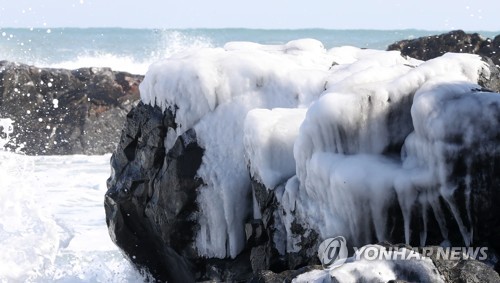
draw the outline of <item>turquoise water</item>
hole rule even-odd
[[[144,73],[151,63],[187,48],[206,47],[220,47],[230,41],[250,41],[265,44],[279,44],[301,38],[313,38],[322,42],[326,48],[348,45],[364,48],[383,49],[395,41],[442,33],[444,31],[403,30],[332,30],[318,29],[284,30],[236,29],[202,29],[168,30],[105,28],[82,29],[70,28],[40,29],[10,29],[0,29],[0,60],[15,61],[39,66],[72,68],[96,66],[101,67],[111,67],[115,69],[137,73]],[[492,32],[479,32],[486,37],[493,37],[498,33]]]

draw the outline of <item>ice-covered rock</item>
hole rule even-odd
[[[438,188],[442,186],[446,187],[444,176],[440,179],[434,174],[450,165],[440,163],[443,158],[435,155],[440,152],[430,152],[428,144],[436,142],[441,146],[447,130],[452,131],[462,123],[453,116],[458,113],[452,111],[436,117],[448,101],[458,100],[464,106],[477,95],[472,91],[481,87],[470,83],[478,80],[480,73],[488,71],[483,62],[473,55],[448,54],[413,68],[404,69],[394,78],[384,78],[378,82],[361,71],[346,78],[351,81],[346,90],[336,85],[326,90],[324,95],[309,108],[306,118],[302,124],[298,138],[295,143],[294,154],[297,165],[297,175],[300,185],[295,200],[295,207],[323,238],[338,234],[346,235],[357,245],[369,242],[374,238],[379,241],[386,240],[390,228],[386,224],[387,214],[394,198],[398,198],[405,220],[406,240],[409,241],[409,225],[412,209],[421,190],[420,198],[439,197]],[[433,136],[428,143],[414,144],[414,139],[427,138],[426,131]],[[479,118],[477,123],[488,125],[493,122],[490,116]],[[482,114],[479,106],[468,110],[475,116]],[[476,96],[487,105],[486,96]],[[443,123],[448,122],[457,124],[447,128]],[[420,158],[426,159],[417,164],[411,162]],[[400,157],[401,147],[408,156]],[[475,123],[467,123],[462,127],[472,127]],[[470,134],[474,138],[481,139],[480,135]],[[454,109],[455,105],[451,105],[448,109]],[[317,208],[311,209],[313,203]],[[368,74],[374,71],[367,69]]]
[[[251,212],[250,181],[244,157],[243,129],[246,115],[250,109],[283,107],[292,108],[307,104],[321,94],[324,84],[324,78],[332,62],[331,55],[327,53],[320,42],[313,40],[302,40],[279,46],[267,46],[244,43],[229,43],[225,48],[203,49],[193,53],[178,55],[152,65],[141,87],[141,97],[143,102],[162,107],[175,113],[176,132],[178,137],[191,127],[196,131],[199,144],[205,149],[202,165],[196,174],[205,181],[199,192],[198,203],[200,211],[198,216],[197,247],[199,253],[209,257],[235,257],[245,247],[243,225]]]
[[[424,247],[416,250],[410,246],[383,245],[367,245],[360,248],[342,265],[331,269],[326,269],[319,267],[308,271],[304,270],[291,281],[295,283],[306,282],[336,282],[340,283],[361,282],[468,282],[487,282],[491,283],[500,281],[500,276],[489,266],[477,260],[469,258],[464,254],[455,253],[456,260],[444,259],[438,251],[439,247]],[[267,278],[272,278],[269,273],[262,282],[275,282],[271,280],[266,281]],[[275,278],[281,275],[273,274]]]
[[[141,103],[130,113],[112,162],[113,170],[105,203],[111,237],[138,266],[148,268],[158,279],[173,281],[210,280],[246,280],[263,268],[278,272],[316,263],[317,248],[322,239],[343,235],[351,245],[358,246],[386,240],[421,245],[447,243],[462,245],[486,245],[498,250],[499,234],[490,227],[500,227],[496,205],[500,197],[498,183],[499,146],[500,96],[481,87],[492,76],[492,68],[476,54],[447,54],[426,62],[402,57],[399,53],[345,47],[326,50],[316,40],[298,40],[287,44],[270,46],[248,43],[231,43],[222,48],[204,49],[178,54],[151,66],[141,86]],[[425,268],[419,271],[425,279]]]

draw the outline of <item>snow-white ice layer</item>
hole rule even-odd
[[[291,281],[294,283],[322,283],[333,282],[344,283],[367,282],[388,282],[392,280],[406,280],[420,282],[444,282],[431,259],[423,256],[411,250],[403,248],[395,252],[378,245],[368,245],[361,248],[341,266],[332,269],[314,270],[300,275]],[[375,248],[379,252],[374,252]],[[383,255],[378,257],[381,253]]]
[[[200,226],[197,236],[197,247],[200,254],[213,257],[236,256],[244,245],[244,221],[251,209],[251,204],[247,201],[250,191],[250,181],[244,156],[243,137],[244,120],[248,111],[255,108],[265,108],[269,109],[277,107],[294,108],[300,105],[307,105],[323,91],[325,76],[333,61],[320,42],[313,40],[299,40],[280,46],[267,46],[243,42],[227,44],[224,48],[205,49],[179,54],[151,66],[140,88],[142,101],[175,110],[178,136],[190,128],[195,128],[200,145],[206,150],[198,174],[206,184],[200,191],[199,201],[200,213],[198,219]]]
[[[145,280],[124,257],[109,237],[106,226],[102,198],[106,190],[105,180],[109,175],[109,156],[49,156],[37,157],[20,155],[0,150],[0,282],[140,282]]]
[[[454,113],[443,112],[439,105],[463,96],[478,97],[478,93],[470,93],[480,75],[489,76],[487,68],[477,55],[449,54],[427,62],[401,57],[399,53],[344,47],[325,50],[319,42],[308,39],[277,46],[262,45],[251,43],[229,43],[224,48],[204,49],[178,54],[151,66],[140,88],[142,101],[174,111],[178,129],[169,131],[165,144],[169,149],[176,137],[191,128],[195,129],[200,145],[206,150],[198,174],[206,184],[200,189],[197,239],[196,244],[200,255],[214,257],[236,256],[244,245],[244,220],[253,211],[248,169],[253,177],[271,189],[290,178],[282,196],[278,197],[286,211],[285,224],[288,232],[294,216],[318,232],[322,238],[342,235],[359,244],[372,237],[369,232],[374,227],[377,238],[383,240],[386,234],[385,222],[388,205],[392,199],[398,199],[405,215],[405,225],[409,234],[409,209],[416,200],[415,187],[424,185],[430,189],[417,200],[436,207],[436,197],[453,188],[434,169],[444,166],[438,157],[428,157],[426,152],[443,143],[436,142],[439,122],[438,116],[447,121]],[[405,142],[405,158],[385,154],[394,147],[400,147]],[[298,247],[289,239],[287,250],[292,251]],[[436,218],[441,219],[440,208],[435,207]],[[463,235],[467,239],[467,229],[463,228]],[[434,101],[427,97],[435,95]]]
[[[367,243],[372,237],[369,232],[374,228],[377,240],[386,240],[386,223],[388,206],[396,196],[404,216],[406,242],[410,236],[410,215],[412,207],[418,202],[425,208],[431,206],[446,240],[447,236],[443,215],[437,199],[441,194],[448,202],[462,232],[465,244],[470,244],[470,235],[458,213],[451,197],[455,185],[449,183],[445,156],[453,154],[459,146],[465,147],[482,139],[487,140],[495,136],[496,132],[480,133],[475,126],[490,127],[496,124],[495,109],[486,112],[480,109],[500,102],[500,96],[471,91],[480,87],[476,83],[480,73],[488,77],[489,73],[483,62],[475,55],[447,54],[413,68],[399,69],[399,74],[391,78],[388,74],[393,74],[394,69],[378,68],[381,74],[378,79],[373,70],[369,69],[356,73],[330,86],[316,103],[310,107],[295,144],[294,152],[300,188],[290,190],[295,196],[295,207],[300,215],[323,237],[340,234],[349,238],[357,245]],[[405,141],[403,160],[381,155],[390,145]],[[454,143],[446,138],[464,135],[466,142],[462,145]],[[426,227],[421,234],[421,244],[425,244],[426,232]],[[394,111],[408,111],[411,105],[411,119],[405,114]],[[422,217],[426,223],[426,209],[422,209]]]
[[[287,180],[295,174],[296,165],[293,155],[293,149],[294,143],[299,131],[299,126],[305,118],[307,108],[297,109],[276,108],[271,110],[265,109],[256,109],[249,111],[245,120],[244,133],[244,142],[247,158],[249,160],[250,174],[260,181],[268,188],[273,188],[277,185]]]

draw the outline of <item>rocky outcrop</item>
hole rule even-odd
[[[491,58],[495,65],[500,66],[500,34],[493,39],[483,37],[477,33],[468,34],[461,30],[457,30],[439,35],[428,36],[410,40],[402,40],[390,45],[387,50],[395,50],[400,51],[402,55],[426,61],[440,56],[448,52],[477,54],[486,57]]]
[[[475,144],[470,147],[463,149],[458,158],[450,156],[449,164],[453,171],[449,173],[449,178],[455,182],[459,188],[455,196],[455,201],[462,204],[460,213],[464,218],[471,213],[466,206],[464,198],[460,196],[466,191],[467,182],[471,182],[468,176],[476,176],[473,181],[471,204],[472,214],[476,216],[470,220],[475,228],[473,232],[476,242],[487,243],[496,250],[500,250],[498,243],[500,231],[494,227],[499,226],[497,217],[500,213],[495,204],[500,201],[500,192],[494,184],[498,182],[497,174],[492,173],[497,170],[500,163],[499,156],[485,156],[480,144]],[[464,53],[471,53],[481,55],[484,61],[488,62],[491,75],[489,79],[481,78],[478,83],[486,89],[500,93],[500,34],[493,39],[483,37],[476,33],[468,34],[458,29],[444,34],[400,41],[389,46],[387,50],[398,50],[403,55],[422,60],[428,60],[438,57],[447,52]],[[468,166],[472,172],[463,172]],[[452,141],[459,145],[462,141]],[[450,220],[452,215],[447,216]],[[465,164],[472,161],[470,165]],[[460,233],[455,230],[456,235]],[[457,229],[457,226],[450,229]]]
[[[490,266],[477,260],[469,258],[463,253],[455,253],[453,260],[443,258],[443,250],[439,251],[440,247],[432,246],[415,249],[407,245],[394,245],[386,243],[379,244],[388,250],[397,250],[404,249],[411,250],[418,254],[423,261],[410,264],[408,262],[395,260],[388,262],[392,267],[397,278],[387,282],[392,283],[419,282],[435,282],[425,275],[438,275],[434,279],[443,280],[441,282],[453,282],[474,283],[487,282],[489,283],[500,282],[500,275],[493,270]],[[318,274],[324,273],[323,282],[342,282],[342,277],[334,272],[330,274],[319,265],[311,265],[292,271],[285,271],[280,273],[276,273],[268,270],[257,272],[250,282],[255,283],[263,283],[292,282],[293,279],[312,271]],[[344,265],[354,265],[343,272],[343,276],[347,275],[351,278],[356,278],[358,282],[380,282],[382,278],[378,278],[376,274],[364,275],[358,270],[363,270],[363,266],[367,262],[357,265],[356,257],[352,257]],[[419,273],[417,271],[423,264],[428,264],[428,267],[433,268],[431,274]],[[430,260],[425,260],[424,255]],[[304,282],[302,279],[298,282]]]
[[[274,188],[266,188],[260,180],[252,178],[252,192],[260,217],[250,218],[245,225],[246,247],[234,258],[208,258],[199,256],[196,247],[195,232],[199,226],[197,222],[200,211],[197,200],[204,181],[196,175],[204,159],[204,149],[198,142],[196,133],[192,128],[176,139],[175,113],[141,103],[127,115],[126,123],[116,150],[112,158],[113,169],[105,199],[106,218],[111,238],[137,267],[149,271],[157,280],[173,282],[189,282],[207,280],[226,281],[287,282],[297,275],[312,269],[318,269],[317,248],[321,239],[317,233],[299,220],[284,224],[283,218],[291,211],[283,209],[281,200],[285,184],[281,184]],[[476,246],[488,246],[493,257],[500,248],[500,231],[495,227],[500,227],[498,205],[500,197],[498,170],[500,162],[498,152],[488,149],[482,150],[482,146],[500,141],[494,134],[486,136],[487,140],[465,145],[463,135],[448,135],[446,141],[456,146],[457,154],[443,155],[449,172],[442,176],[458,187],[453,196],[446,200],[439,198],[439,209],[443,208],[443,217],[451,244],[464,245],[456,214],[466,221],[465,226],[474,228],[472,243]],[[499,275],[489,266],[475,261],[442,262],[435,259],[434,264],[447,283],[459,279],[470,283],[474,272],[481,272],[485,277],[477,279],[495,282]],[[438,245],[443,239],[439,220],[429,219],[425,229],[420,213],[412,213],[410,243],[418,243],[421,230],[427,229],[427,242]],[[402,210],[394,198],[389,215],[388,225],[392,242],[404,242]],[[498,91],[498,69],[493,65],[489,65],[494,79],[480,78],[479,85]],[[289,252],[284,248],[291,237],[298,242],[299,252]],[[458,211],[450,211],[450,198],[455,204]],[[423,211],[417,203],[412,209]],[[166,144],[174,144],[173,148],[164,148]],[[472,197],[468,199],[463,196],[470,193]],[[492,108],[493,113],[500,113]]]
[[[254,282],[292,282],[292,278],[296,278],[298,282],[308,282],[312,279],[316,282],[342,282],[346,277],[357,282],[385,282],[394,283],[417,282],[454,282],[473,283],[486,282],[491,283],[500,282],[500,275],[487,264],[471,258],[462,251],[451,252],[454,250],[433,246],[414,248],[408,245],[394,245],[387,243],[379,243],[381,244],[362,247],[358,253],[350,258],[340,267],[326,270],[321,266],[308,266],[292,272],[275,273],[270,271],[259,272],[254,278]],[[389,254],[394,251],[400,252],[381,260],[375,261],[366,259],[373,256],[374,247]],[[371,261],[378,272],[363,272]],[[388,281],[386,275],[382,275],[389,267],[395,278]],[[402,254],[412,254],[413,260],[402,260]]]
[[[8,146],[30,155],[59,154],[102,154],[111,152],[115,149],[126,115],[139,99],[138,85],[142,80],[142,76],[121,72],[115,72],[108,68],[84,68],[73,70],[42,68],[4,61],[0,61],[0,118],[9,118],[14,121],[12,139]]]
[[[477,54],[483,57],[483,59],[489,63],[492,74],[491,78],[487,81],[483,81],[482,85],[491,90],[498,92],[500,91],[500,34],[493,39],[485,38],[477,33],[468,34],[461,30],[456,30],[447,33],[408,40],[402,40],[388,46],[387,50],[393,50],[400,51],[402,55],[417,59],[426,61],[440,56],[448,52]]]
[[[172,117],[167,111],[164,115],[160,109],[141,103],[127,115],[127,123],[116,152],[111,161],[115,173],[108,181],[108,190],[105,200],[106,215],[111,237],[119,247],[123,249],[133,263],[140,267],[146,267],[157,279],[181,282],[193,281],[194,265],[181,255],[193,254],[188,244],[192,238],[192,230],[195,223],[189,218],[196,209],[196,189],[202,182],[193,178],[201,160],[202,152],[196,144],[189,143],[189,139],[177,141],[176,148],[167,155],[163,146],[168,127],[174,127]],[[170,266],[174,272],[164,267]]]
[[[234,259],[207,259],[198,256],[194,248],[194,230],[197,226],[195,215],[198,210],[196,201],[197,191],[203,181],[195,176],[202,160],[203,150],[197,143],[195,131],[190,130],[177,139],[173,148],[167,152],[164,146],[164,141],[176,126],[171,111],[162,112],[160,108],[139,103],[127,116],[126,124],[116,151],[111,160],[114,173],[108,181],[108,191],[105,198],[106,217],[111,237],[137,267],[144,268],[159,280],[173,282],[189,282],[212,279],[221,280],[245,280],[251,277],[250,250],[244,251]],[[254,236],[250,241],[259,242]]]
[[[116,150],[111,159],[113,170],[112,176],[108,180],[108,191],[105,197],[106,220],[112,240],[123,250],[131,261],[140,269],[146,270],[160,281],[177,282],[190,282],[206,280],[237,281],[255,280],[269,282],[270,278],[290,279],[311,268],[288,271],[319,262],[316,256],[299,252],[281,256],[273,240],[282,224],[275,221],[279,208],[275,195],[257,182],[253,182],[258,201],[262,206],[263,220],[249,220],[245,228],[247,238],[247,248],[235,258],[217,259],[204,258],[197,255],[194,245],[194,232],[197,226],[196,217],[198,210],[196,200],[199,188],[204,182],[195,175],[201,164],[204,150],[198,145],[195,130],[190,130],[177,139],[173,148],[167,151],[164,146],[164,140],[168,139],[167,135],[176,135],[173,131],[176,127],[172,113],[167,109],[164,113],[160,108],[146,105],[141,102],[127,115],[125,127]],[[312,245],[317,240],[317,236],[309,238]],[[297,234],[302,235],[301,227],[297,226]],[[275,276],[273,272],[284,272]]]
[[[450,260],[441,258],[436,250],[440,247],[427,247],[426,250],[431,250],[430,257],[437,269],[444,279],[445,282],[460,282],[469,283],[492,282],[500,282],[500,275],[489,266],[482,262],[468,258],[466,255],[462,254],[459,255],[458,259]]]
[[[109,189],[105,198],[106,217],[112,239],[138,268],[148,270],[157,280],[173,282],[190,282],[206,280],[266,282],[287,282],[302,273],[319,268],[316,253],[320,240],[314,231],[309,231],[298,222],[292,225],[292,233],[300,239],[300,252],[281,254],[279,245],[284,245],[283,224],[280,220],[283,210],[278,199],[282,191],[282,185],[268,189],[256,180],[252,180],[252,189],[261,214],[261,219],[252,219],[246,224],[247,246],[236,258],[215,259],[198,257],[195,247],[194,231],[197,227],[196,218],[198,211],[196,198],[203,181],[195,176],[202,161],[204,149],[198,145],[195,132],[191,129],[177,139],[171,150],[165,148],[164,141],[170,139],[168,135],[175,135],[174,130],[177,126],[170,111],[140,103],[127,116],[126,124],[116,151],[112,158],[113,173],[108,182]],[[472,205],[478,245],[487,245],[493,250],[498,249],[497,210],[494,206],[498,199],[498,194],[490,189],[495,187],[490,182],[499,182],[493,177],[499,161],[485,157],[472,167],[478,170],[472,173],[479,178],[472,180],[477,185],[473,193]],[[435,264],[448,283],[464,277],[465,282],[481,282],[467,279],[475,276],[485,282],[494,282],[498,275],[493,269],[482,263],[470,260],[457,262],[449,261],[440,261],[436,259]],[[460,170],[461,166],[460,160],[449,160],[456,164],[453,174],[462,187],[465,183],[464,176]],[[430,223],[429,241],[439,241],[438,223]],[[467,210],[459,188],[456,201],[461,203],[460,213],[466,214]],[[394,226],[403,227],[401,212],[396,208]],[[394,241],[402,241],[402,229],[395,227],[394,232],[400,237]],[[458,227],[450,226],[450,234],[460,235]],[[453,216],[448,212],[449,223],[454,223]],[[421,229],[418,219],[413,229]],[[455,241],[460,245],[461,238],[457,237]],[[479,278],[475,275],[478,270],[482,274]]]

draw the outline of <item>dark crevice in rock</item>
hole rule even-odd
[[[137,138],[135,139],[123,149],[125,155],[128,161],[131,161],[135,159],[136,148],[138,143],[138,139]]]

